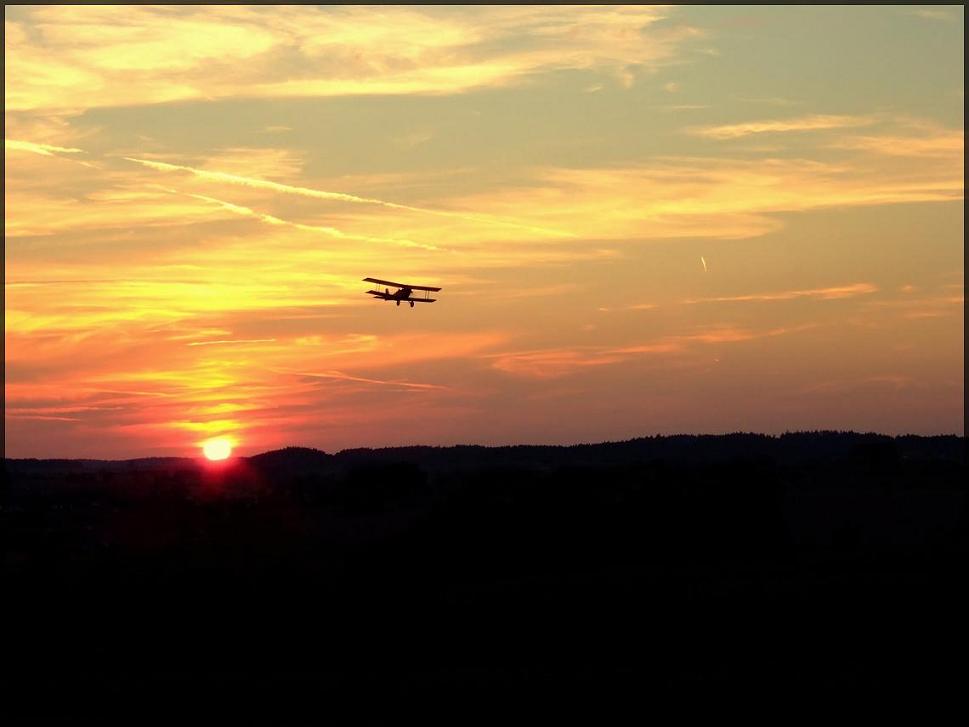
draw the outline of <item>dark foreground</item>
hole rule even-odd
[[[4,710],[17,724],[116,718],[129,722],[269,724],[322,723],[351,714],[359,721],[399,721],[415,715],[461,724],[476,721],[522,723],[569,715],[604,724],[659,715],[658,705],[690,711],[782,704],[781,721],[835,697],[888,707],[909,701],[926,717],[965,691],[967,534],[964,438],[890,438],[834,433],[655,439],[576,448],[419,448],[347,451],[331,457],[315,450],[286,449],[218,467],[177,459],[122,462],[6,460],[2,516],[4,539]]]

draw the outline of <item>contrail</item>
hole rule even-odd
[[[186,345],[191,346],[218,345],[237,344],[248,344],[270,342],[275,342],[276,338],[271,338],[269,339],[232,339],[208,341],[200,341],[187,343]]]
[[[782,291],[780,292],[694,299],[682,301],[686,304],[693,304],[713,302],[745,302],[790,300],[805,297],[826,300],[840,299],[870,294],[878,292],[879,288],[871,283],[858,283],[850,285],[826,288]]]
[[[8,139],[4,139],[5,149],[12,149],[30,152],[47,156],[55,156],[54,152],[72,154],[81,153],[85,153],[82,149],[61,147],[59,146]]]
[[[127,161],[160,171],[183,171],[204,179],[326,200],[381,206],[388,208],[516,228],[551,236],[569,238],[576,237],[571,233],[499,219],[484,215],[476,215],[404,205],[374,198],[362,197],[355,195],[296,186],[222,172],[196,169],[191,167],[128,157],[120,157]],[[320,228],[302,225],[252,211],[245,208],[209,198],[228,208],[233,207],[244,214],[259,216],[271,224],[285,224],[326,232],[335,236],[364,240],[390,242],[435,250],[441,248],[408,240],[348,235],[332,228]],[[9,139],[5,139],[5,148],[20,150],[53,157],[63,154],[88,153],[84,150]],[[86,161],[72,160],[92,168],[97,168]]]
[[[316,378],[365,383],[389,386],[398,386],[411,389],[424,390],[450,390],[450,387],[442,385],[401,381],[372,379],[350,375],[340,371],[334,370],[316,373],[290,371],[291,373],[301,376]]]
[[[560,237],[573,237],[570,233],[501,220],[486,216],[470,215],[461,213],[417,207],[343,193],[320,190],[296,186],[216,171],[201,170],[190,167],[127,157],[122,157],[126,160],[160,171],[183,171],[204,179],[298,195],[321,199],[362,204],[368,204],[421,213],[513,227]]]
[[[439,247],[402,238],[392,238],[351,234],[329,226],[312,225],[294,222],[256,211],[247,207],[231,203],[204,195],[189,193],[158,186],[169,193],[182,195],[218,205],[228,211],[241,215],[256,218],[268,224],[293,227],[305,231],[321,233],[340,239],[398,245],[408,247],[414,247],[434,251],[441,251]]]

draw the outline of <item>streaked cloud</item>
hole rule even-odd
[[[578,13],[566,6],[469,6],[442,13],[427,8],[402,6],[264,7],[32,6],[5,20],[7,55],[6,109],[11,110],[44,109],[70,111],[101,106],[145,104],[246,95],[256,97],[458,93],[472,89],[524,83],[536,72],[563,69],[593,70],[627,80],[634,68],[654,68],[673,61],[684,43],[703,37],[702,30],[682,24],[658,24],[676,11],[663,6],[589,7]]]
[[[310,197],[322,200],[374,205],[393,209],[462,219],[477,222],[523,228],[557,236],[568,236],[568,233],[532,227],[522,223],[444,210],[436,210],[405,205],[378,199],[361,197],[351,194],[313,189],[217,171],[204,170],[161,162],[125,157],[127,161],[137,163],[161,171],[187,172],[193,175],[211,181],[239,185],[276,192]]]
[[[902,299],[870,301],[866,306],[871,310],[887,311],[897,315],[897,317],[909,320],[936,318],[945,318],[958,315],[964,312],[964,293],[960,292],[943,292],[934,295],[912,296],[911,292]]]
[[[284,180],[298,178],[302,175],[304,164],[303,154],[291,149],[275,147],[225,147],[207,155],[204,161],[205,168],[242,178],[259,178],[269,180]]]
[[[610,306],[601,306],[596,309],[598,312],[609,313],[619,311],[640,311],[655,310],[659,308],[659,305],[654,303],[636,303],[627,305],[608,307]]]
[[[376,199],[359,197],[351,194],[313,189],[280,183],[262,179],[242,176],[225,172],[199,169],[156,161],[125,157],[129,161],[160,171],[177,172],[185,172],[211,181],[239,185],[289,194],[294,194],[324,200],[376,205],[412,211],[425,211],[416,208]]]
[[[791,290],[778,292],[690,299],[683,302],[690,304],[721,302],[767,302],[791,300],[801,298],[812,298],[822,300],[833,300],[866,295],[878,292],[879,288],[871,283],[857,283],[852,285],[800,290]]]
[[[186,345],[191,346],[227,345],[243,345],[274,342],[278,339],[272,338],[267,339],[232,339],[208,341],[195,341],[187,343]]]
[[[536,180],[527,186],[509,187],[455,201],[463,207],[485,210],[495,216],[512,215],[526,207],[537,226],[569,230],[580,238],[637,240],[713,236],[721,239],[754,237],[778,230],[783,224],[773,213],[798,212],[827,208],[960,200],[964,194],[962,155],[939,156],[937,164],[921,163],[917,173],[905,165],[889,167],[862,159],[823,162],[806,159],[771,158],[752,160],[719,157],[662,158],[636,166],[600,168],[557,168],[541,170]]]
[[[875,118],[870,116],[833,115],[816,114],[785,119],[772,119],[713,126],[698,126],[687,129],[688,134],[720,140],[733,139],[756,134],[813,131],[867,126],[875,123]]]
[[[182,225],[194,220],[198,222],[224,220],[228,217],[226,212],[215,207],[186,200],[176,201],[170,195],[160,191],[96,191],[77,197],[59,196],[22,191],[8,188],[5,195],[7,213],[5,217],[5,235],[9,237],[46,236],[73,231],[114,230]]]
[[[684,353],[697,344],[706,345],[739,343],[759,338],[772,337],[808,329],[814,326],[785,327],[763,330],[755,330],[730,326],[716,326],[692,333],[661,337],[655,340],[613,347],[591,346],[532,350],[487,355],[493,361],[492,367],[504,373],[528,378],[549,379],[572,375],[591,368],[618,364],[638,357]]]
[[[924,158],[929,157],[955,158],[964,156],[964,131],[934,127],[923,127],[910,134],[893,134],[850,136],[832,142],[831,147],[861,151],[891,156]]]
[[[928,7],[916,7],[914,8],[905,8],[901,10],[904,14],[930,20],[946,22],[955,22],[957,19],[953,12],[947,9],[936,7],[932,8]]]
[[[665,112],[688,111],[696,111],[710,108],[710,106],[705,104],[669,104],[667,105],[662,105],[657,107]]]
[[[75,148],[67,148],[49,144],[43,144],[17,140],[4,139],[5,150],[24,151],[47,156],[53,156],[54,152],[62,154],[72,154],[83,153],[83,150]]]
[[[433,384],[409,382],[411,381],[375,379],[357,376],[334,370],[321,372],[292,372],[301,377],[369,384],[416,390],[446,390],[450,387]]]
[[[287,220],[270,214],[258,212],[248,207],[228,202],[204,195],[188,193],[181,193],[176,190],[167,190],[173,194],[180,194],[217,205],[231,213],[254,218],[271,225],[289,226],[306,232],[319,233],[338,239],[390,244],[432,250],[440,250],[437,246],[407,239],[354,234],[345,232],[331,226],[313,225]]]

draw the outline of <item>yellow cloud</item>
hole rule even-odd
[[[49,235],[70,231],[75,233],[87,230],[125,229],[181,225],[191,221],[212,221],[227,219],[225,212],[213,206],[175,199],[170,195],[146,192],[125,192],[115,191],[93,192],[80,199],[39,194],[7,189],[5,193],[5,236],[10,237]]]
[[[920,130],[917,134],[902,135],[898,134],[890,134],[846,137],[832,143],[831,147],[862,151],[891,156],[922,158],[928,157],[945,158],[964,158],[964,131],[933,128]]]
[[[217,170],[238,177],[272,179],[293,179],[301,175],[304,163],[303,155],[293,150],[280,148],[248,147],[231,147],[221,149],[206,158],[203,165],[206,170]]]
[[[754,134],[811,131],[866,126],[875,123],[876,118],[869,116],[831,115],[809,115],[786,119],[752,121],[726,125],[689,127],[686,131],[692,135],[716,139],[734,139]]]
[[[313,189],[218,171],[204,170],[161,162],[125,157],[127,161],[134,162],[161,171],[187,172],[202,179],[276,192],[309,197],[322,200],[381,206],[386,208],[461,219],[468,221],[519,228],[554,236],[570,236],[560,231],[538,228],[519,222],[451,211],[410,206],[373,198],[367,198],[345,193]],[[433,245],[428,249],[437,249]]]
[[[234,339],[203,341],[195,341],[187,343],[188,346],[226,345],[249,345],[254,344],[275,342],[278,339],[272,338],[266,339]]]
[[[445,390],[450,387],[433,384],[408,382],[410,381],[376,379],[357,376],[334,370],[312,373],[304,372],[289,372],[302,377],[358,383],[371,384],[382,387],[387,386],[399,388],[418,390]]]
[[[717,344],[742,342],[758,338],[776,336],[807,329],[812,325],[793,327],[783,327],[765,330],[754,330],[723,326],[714,327],[691,334],[666,336],[652,341],[616,347],[594,346],[555,348],[493,354],[486,356],[493,360],[492,368],[512,375],[538,379],[552,379],[574,374],[587,368],[617,364],[640,356],[656,354],[671,354],[685,351],[694,344]]]
[[[661,6],[599,7],[468,6],[447,14],[419,7],[203,6],[155,7],[141,6],[38,6],[25,9],[19,21],[6,21],[6,110],[11,111],[36,109],[75,111],[93,107],[246,96],[307,96],[416,93],[454,93],[476,88],[525,82],[536,71],[573,68],[597,70],[620,77],[631,74],[630,68],[657,66],[672,61],[683,43],[702,36],[698,29],[683,25],[658,29],[653,25],[673,12]]]
[[[878,291],[878,287],[869,283],[857,283],[851,285],[836,287],[786,291],[771,293],[753,294],[736,296],[714,297],[688,300],[683,302],[691,304],[713,302],[760,302],[786,300],[801,298],[815,298],[823,300],[839,299],[874,293]]]
[[[42,144],[24,141],[4,139],[5,150],[24,151],[47,156],[54,156],[54,152],[70,154],[83,153],[83,150],[75,148],[68,148],[47,144]]]
[[[580,239],[635,240],[692,237],[740,238],[757,236],[779,229],[782,224],[773,213],[808,211],[825,208],[958,200],[964,196],[962,156],[953,154],[912,164],[900,158],[898,164],[859,158],[840,162],[821,162],[804,159],[667,158],[632,166],[604,168],[553,168],[536,171],[536,181],[526,186],[506,187],[454,200],[462,207],[481,210],[495,216],[516,215],[527,209],[535,226],[567,230]],[[486,231],[469,229],[460,236],[467,241],[483,239]],[[421,234],[409,226],[408,235]]]
[[[439,250],[437,246],[418,242],[403,238],[395,238],[353,234],[345,232],[330,226],[313,225],[286,220],[273,215],[258,212],[250,208],[203,195],[184,193],[186,196],[215,204],[232,213],[254,218],[271,225],[289,226],[306,232],[319,233],[339,239],[378,243],[385,243],[427,250]],[[176,190],[171,190],[173,194],[178,194]]]

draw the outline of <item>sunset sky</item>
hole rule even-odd
[[[208,438],[227,435],[245,455],[294,444],[334,451],[362,446],[597,442],[657,434],[830,429],[927,434],[964,432],[964,9],[960,6],[705,7],[166,6],[5,6],[5,445],[7,457],[196,456]],[[366,297],[367,276],[442,287],[437,303],[409,308]]]

